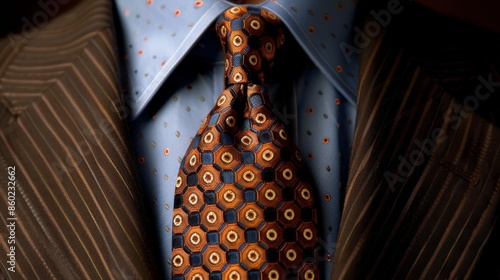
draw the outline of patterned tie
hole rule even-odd
[[[319,279],[319,272],[315,258],[318,249],[317,234],[317,216],[312,188],[306,181],[306,174],[299,151],[294,147],[285,131],[285,126],[273,113],[268,94],[263,86],[264,74],[273,64],[275,54],[284,44],[284,36],[280,20],[271,12],[244,7],[233,7],[225,12],[217,24],[216,29],[226,54],[225,65],[225,88],[194,138],[183,159],[177,180],[173,222],[173,253],[172,260],[174,279],[212,280],[221,279]]]

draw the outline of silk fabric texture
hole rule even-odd
[[[273,13],[259,9],[238,6],[227,9],[217,22],[216,29],[225,53],[225,89],[202,124],[185,155],[177,178],[173,230],[174,234],[173,267],[174,279],[271,279],[290,278],[319,279],[320,275],[316,258],[319,254],[318,237],[318,218],[315,200],[316,193],[311,186],[300,153],[289,139],[283,122],[274,115],[268,92],[263,84],[270,70],[281,57],[286,40],[280,20]]]

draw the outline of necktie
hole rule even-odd
[[[284,125],[273,113],[268,94],[263,85],[266,71],[274,64],[275,53],[281,49],[285,37],[278,18],[270,12],[241,6],[228,9],[218,21],[216,29],[226,54],[225,65],[225,89],[220,95],[214,107],[202,124],[182,160],[176,183],[173,224],[173,249],[172,260],[174,279],[298,279],[320,279],[315,257],[318,249],[317,234],[317,215],[314,203],[314,196],[299,152],[289,139]]]

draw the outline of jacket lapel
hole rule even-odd
[[[124,122],[127,114],[123,106],[118,85],[116,53],[112,22],[112,4],[106,0],[82,0],[72,8],[56,16],[49,22],[26,33],[14,34],[23,37],[19,44],[13,44],[9,36],[0,40],[0,106],[2,110],[0,136],[0,163],[3,172],[12,171],[15,177],[0,176],[1,186],[8,186],[8,180],[15,182],[15,212],[0,211],[0,217],[5,221],[14,217],[16,243],[7,243],[9,239],[1,238],[1,248],[7,248],[15,253],[14,273],[8,272],[6,276],[27,279],[100,279],[147,279],[155,276],[140,213],[141,198],[131,160]],[[2,200],[7,201],[6,192],[1,192]]]
[[[464,70],[455,69],[462,79],[476,81],[471,84],[460,82],[467,87],[460,90],[452,90],[444,84],[457,81],[453,76],[443,78],[443,83],[438,83],[432,69],[440,69],[441,65],[427,65],[415,56],[416,50],[401,45],[386,34],[363,51],[358,96],[358,109],[357,122],[349,182],[347,188],[332,279],[365,279],[382,277],[386,279],[431,278],[463,279],[471,277],[475,265],[488,241],[498,216],[498,209],[500,185],[500,129],[491,120],[483,118],[485,112],[465,110],[458,91],[474,97],[474,90],[488,74],[464,73],[469,67],[464,63]],[[454,67],[459,68],[462,62],[458,61]],[[498,81],[500,77],[493,75],[492,79]],[[433,44],[432,52],[437,51]]]

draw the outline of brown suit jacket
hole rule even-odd
[[[500,58],[498,51],[500,36],[435,14],[407,3],[402,11],[379,36],[375,37],[361,52],[361,69],[358,90],[358,108],[353,153],[334,263],[333,279],[500,279],[499,222],[500,169],[500,115],[498,110],[500,87]],[[376,18],[368,18],[366,25],[376,23]]]
[[[2,225],[0,243],[0,275],[8,279],[155,279],[155,268],[152,264],[141,209],[142,200],[129,150],[129,142],[125,122],[126,115],[121,98],[111,1],[105,0],[77,1],[54,1],[59,10],[51,15],[39,6],[32,15],[27,13],[24,27],[17,33],[12,33],[0,39],[0,210],[0,220],[4,223],[16,222],[12,232]],[[11,257],[10,252],[15,253],[15,273],[9,270]],[[15,182],[15,191],[7,192],[8,182]],[[14,200],[15,206],[11,216],[7,205]],[[64,12],[64,5],[75,5]],[[15,175],[9,179],[8,171]],[[16,239],[8,239],[12,234]]]

